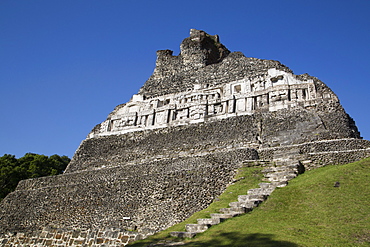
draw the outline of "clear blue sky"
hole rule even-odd
[[[370,98],[370,0],[317,0],[313,1],[281,0],[256,1],[248,0],[233,1],[203,0],[172,1],[110,0],[0,0],[0,83],[1,87],[0,156],[7,153],[20,157],[29,152],[48,155],[57,154],[71,157],[81,142],[95,125],[103,121],[116,105],[127,102],[147,80],[154,69],[157,49],[172,49],[177,56],[181,41],[189,35],[190,28],[202,29],[212,35],[218,34],[222,43],[231,51],[240,51],[250,57],[278,60],[292,69],[295,74],[307,73],[324,81],[339,97],[345,109],[355,120],[363,137],[370,140],[369,116]]]

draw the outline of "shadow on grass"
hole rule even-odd
[[[273,235],[271,234],[258,234],[260,233],[253,234],[243,235],[237,232],[232,233],[221,233],[216,236],[211,240],[195,242],[191,242],[182,246],[191,246],[198,247],[202,246],[223,247],[227,246],[238,247],[247,247],[251,246],[256,247],[298,247],[298,245],[290,242],[284,241],[278,241],[272,239]]]

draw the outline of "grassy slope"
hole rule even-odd
[[[289,186],[275,190],[266,202],[252,212],[226,221],[213,227],[204,233],[200,234],[194,239],[188,240],[186,246],[323,246],[370,246],[370,189],[369,185],[370,177],[369,173],[370,163],[370,158],[361,161],[339,166],[329,166],[306,172],[290,182]],[[194,223],[197,216],[193,216],[191,220],[175,226],[167,231],[162,232],[135,246],[144,246],[148,243],[155,242],[159,239],[165,239],[169,231],[182,230],[186,223]],[[231,185],[223,196],[228,196],[233,189]],[[334,182],[340,182],[340,187],[334,187]],[[258,183],[243,184],[249,187]],[[236,197],[239,192],[234,192],[230,194]],[[231,202],[235,198],[228,198]],[[211,211],[209,208],[202,211]]]

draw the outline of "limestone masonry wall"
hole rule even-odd
[[[193,213],[204,208],[225,189],[226,185],[231,181],[236,169],[241,166],[243,160],[258,159],[257,151],[250,149],[239,149],[232,151],[191,157],[164,159],[145,163],[78,172],[52,177],[47,177],[22,181],[15,192],[6,197],[2,203],[2,213],[10,211],[15,208],[23,208],[9,215],[3,214],[1,222],[6,225],[7,230],[13,232],[33,232],[41,229],[47,221],[50,226],[66,228],[84,228],[93,229],[120,228],[134,230],[154,232],[164,229],[187,218]],[[28,205],[26,209],[21,206]]]
[[[352,127],[353,120],[339,106],[337,111],[320,113],[316,111],[298,108],[269,113],[264,112],[247,115],[233,117],[202,123],[143,131],[131,132],[120,135],[103,136],[86,139],[80,146],[68,167],[66,172],[103,167],[114,166],[128,162],[133,162],[155,157],[174,157],[188,155],[209,150],[221,150],[228,146],[235,147],[248,145],[255,148],[295,144],[320,140],[344,138],[355,138],[359,136],[358,132]]]
[[[306,161],[305,168],[308,169],[316,168],[324,165],[335,164],[344,164],[356,161],[364,158],[370,156],[370,142],[366,140],[349,138],[351,139],[341,139],[325,140],[285,146],[258,149],[259,159],[264,160],[272,160],[277,158],[281,153],[288,154],[293,152],[295,154],[295,158],[304,161]]]
[[[224,191],[227,185],[231,183],[238,168],[265,160],[267,164],[276,164],[280,160],[293,159],[303,165],[306,170],[329,164],[348,163],[370,155],[370,142],[362,139],[353,119],[346,113],[335,94],[320,80],[307,74],[296,75],[287,67],[276,61],[245,57],[241,52],[231,52],[221,43],[217,35],[213,36],[199,30],[192,29],[189,37],[184,39],[180,46],[181,53],[175,57],[170,49],[158,51],[155,70],[137,94],[128,102],[117,106],[102,123],[95,126],[86,139],[82,141],[64,174],[56,176],[22,180],[16,190],[8,195],[0,204],[0,245],[5,246],[123,246],[131,242],[167,228],[182,221],[197,211],[204,209]]]
[[[59,228],[57,229],[50,227],[46,227],[39,231],[31,234],[18,233],[6,235],[5,237],[0,238],[0,244],[5,247],[12,246],[44,247],[47,246],[89,246],[93,247],[108,246],[123,246],[143,238],[143,235],[136,232],[127,231],[120,229],[63,229]]]

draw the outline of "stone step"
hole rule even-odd
[[[260,183],[260,188],[265,189],[275,189],[277,187],[283,187],[287,185],[289,183],[286,181],[270,181],[272,182],[264,183]],[[267,185],[270,184],[270,186]],[[268,184],[266,185],[263,184]]]
[[[186,224],[186,232],[170,232],[171,236],[182,238],[193,238],[198,233],[206,231],[210,226],[218,224],[223,221],[238,215],[246,213],[252,210],[264,201],[274,191],[276,187],[283,187],[287,185],[289,180],[296,177],[300,172],[300,167],[302,164],[296,160],[283,159],[275,162],[275,166],[266,168],[262,171],[266,179],[271,182],[268,183],[264,182],[258,184],[260,188],[250,189],[247,195],[238,195],[238,201],[229,203],[230,208],[223,208],[219,210],[222,213],[216,213],[210,214],[211,218],[201,219],[197,219],[198,224]]]
[[[228,204],[230,205],[228,206],[233,207],[243,207],[245,208],[245,212],[249,212],[249,211],[253,210],[253,208],[257,207],[255,206],[256,204],[251,205],[250,203],[244,202],[232,202]]]
[[[277,175],[281,176],[293,174],[297,175],[298,173],[298,171],[297,170],[293,171],[295,170],[286,170],[288,171],[283,171],[267,173],[264,174],[265,177],[270,175],[274,175],[277,176]]]
[[[232,214],[237,215],[244,214],[246,211],[244,207],[232,207],[228,208],[222,208],[219,210],[221,213],[228,214]]]
[[[170,232],[170,234],[172,237],[183,238],[191,238],[195,237],[197,233],[193,232]]]
[[[274,189],[278,186],[274,183],[260,183],[258,184],[260,188],[265,189]]]
[[[277,187],[281,187],[279,188],[284,187],[288,185],[288,181],[272,181],[271,183],[275,184],[276,186]]]
[[[250,210],[252,210],[254,208],[259,206],[263,201],[261,200],[253,200],[255,201],[250,201],[242,203],[241,206],[246,208]]]
[[[267,182],[275,184],[276,187],[285,187],[288,183],[289,179],[283,178],[282,177],[280,181],[278,178],[263,178],[262,180]],[[275,179],[277,180],[274,180]]]
[[[208,225],[202,224],[187,224],[185,228],[187,232],[200,233],[205,231],[209,228]]]
[[[266,168],[261,171],[264,174],[268,173],[283,172],[293,172],[298,173],[299,171],[299,165],[289,165],[291,166],[274,167],[270,167]]]
[[[273,182],[282,181],[288,181],[298,176],[296,175],[298,174],[289,172],[285,172],[283,173],[269,173],[265,175],[265,178],[269,181]]]
[[[256,195],[269,196],[274,190],[274,188],[262,189],[264,188],[254,188],[256,189],[251,189],[247,191],[248,195]]]
[[[266,178],[265,181],[276,182],[288,181],[294,178],[295,177],[284,177],[286,178],[282,177],[269,177],[271,178]],[[283,185],[282,187],[284,187]]]
[[[214,214],[210,214],[211,218],[218,219],[220,219],[221,222],[227,219],[234,217],[236,215],[231,214],[227,214],[213,213]]]
[[[239,202],[233,202],[229,203],[229,206],[232,207],[241,207],[245,208],[245,212],[248,212],[252,210],[264,201],[260,200],[247,200],[249,201]]]
[[[215,225],[220,223],[220,218],[205,218],[203,219],[197,219],[198,224],[209,225]]]
[[[275,166],[279,167],[284,166],[295,166],[299,165],[300,161],[299,163],[299,160],[276,160],[275,162]]]
[[[262,170],[261,172],[265,174],[265,173],[280,172],[290,171],[294,168],[290,168],[286,166],[281,166],[283,167],[269,167]]]
[[[265,177],[274,176],[281,176],[292,175],[296,175],[299,173],[296,171],[283,171],[281,172],[277,172],[265,173],[264,175]]]
[[[250,194],[246,195],[239,195],[238,197],[238,201],[240,202],[244,202],[252,200],[262,200],[262,201],[267,199],[267,195],[257,194]]]

